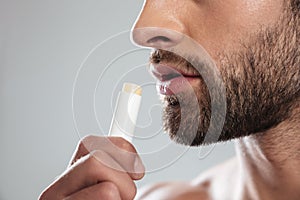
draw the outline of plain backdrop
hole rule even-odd
[[[57,1],[49,0],[40,1],[34,0],[21,1],[13,0],[0,0],[0,159],[0,200],[7,200],[19,199],[26,200],[37,199],[42,190],[64,171],[78,142],[83,135],[93,133],[107,132],[112,114],[111,107],[114,103],[116,98],[116,92],[121,86],[123,80],[133,79],[138,83],[145,84],[145,102],[142,106],[141,116],[150,111],[149,119],[145,117],[140,117],[142,126],[153,121],[151,128],[146,131],[141,128],[137,129],[138,134],[148,133],[162,126],[159,105],[149,108],[157,98],[153,94],[153,81],[146,69],[140,67],[131,73],[130,67],[146,63],[148,52],[141,51],[127,54],[114,63],[100,81],[95,97],[97,104],[95,109],[102,128],[95,126],[95,120],[89,112],[91,104],[91,87],[97,83],[97,78],[107,65],[101,65],[108,59],[114,58],[119,53],[112,50],[125,51],[127,43],[122,43],[117,40],[125,38],[141,9],[143,2],[139,0],[74,1],[68,0]],[[225,143],[204,148],[208,153],[203,157],[199,156],[201,148],[193,148],[184,154],[179,156],[171,153],[163,153],[155,159],[149,160],[147,165],[153,168],[173,156],[176,160],[168,165],[154,170],[150,169],[143,180],[137,182],[138,187],[159,181],[182,180],[190,180],[205,170],[221,162],[234,155],[233,143]],[[94,47],[108,38],[124,31],[126,32],[101,47],[95,57],[80,75],[76,91],[76,98],[74,102],[76,109],[75,113],[80,127],[74,126],[72,107],[72,100],[73,84],[80,65]],[[149,138],[134,142],[139,152],[150,152],[163,145],[170,143],[168,136],[160,133],[155,140],[150,134]]]

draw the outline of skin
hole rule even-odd
[[[296,57],[298,61],[292,62],[287,66],[279,66],[295,72],[297,81],[289,84],[289,88],[295,89],[295,93],[291,92],[292,101],[291,105],[283,107],[288,111],[286,116],[278,116],[279,122],[273,122],[266,120],[270,126],[266,130],[266,127],[258,127],[258,132],[249,131],[248,137],[244,137],[249,127],[243,125],[241,129],[246,132],[230,131],[229,139],[237,138],[236,143],[237,156],[233,159],[222,165],[203,173],[190,183],[168,183],[151,186],[140,193],[139,199],[184,199],[188,198],[203,199],[298,199],[300,195],[299,189],[300,185],[300,166],[299,125],[300,119],[299,110],[299,49]],[[146,27],[158,27],[171,29],[190,37],[203,46],[215,61],[224,77],[225,84],[228,90],[232,90],[230,82],[231,76],[239,76],[245,70],[240,67],[244,63],[234,57],[236,52],[245,52],[242,47],[257,47],[258,52],[271,54],[271,49],[266,49],[254,41],[257,35],[277,26],[285,7],[284,1],[244,1],[240,0],[222,1],[153,1],[149,0],[145,4],[144,9],[135,27],[135,41],[142,46],[148,46],[158,49],[163,49],[175,46],[178,40],[176,34],[169,34],[158,30],[150,31],[140,35],[139,31]],[[177,139],[172,128],[178,124],[174,122],[173,117],[181,113],[170,114],[176,109],[169,105],[165,108],[168,112],[165,116],[166,121],[165,128],[175,140],[184,143],[181,138]],[[158,60],[164,64],[169,61],[170,65],[174,65],[173,61],[182,63],[182,61],[171,55],[164,56],[163,51]],[[169,38],[169,40],[157,40],[153,43],[149,39],[160,35]],[[205,89],[193,81],[192,85],[196,93]],[[273,63],[270,67],[275,72],[281,59],[277,62],[267,61]],[[221,59],[224,51],[229,61],[224,66]],[[278,58],[282,56],[282,60],[289,60],[284,53],[273,54]],[[267,66],[256,60],[257,66],[261,70]],[[274,80],[292,80],[292,75],[286,79],[277,78],[270,73]],[[229,113],[237,108],[233,105],[228,105]],[[288,41],[292,41],[293,36],[286,32]],[[281,27],[286,29],[289,25],[282,22]],[[271,116],[266,116],[258,119],[257,123]],[[196,145],[203,144],[203,140],[197,140]],[[234,125],[230,122],[228,127],[225,122],[225,129]],[[230,76],[226,76],[231,70],[235,71]],[[183,132],[186,138],[190,131]],[[294,45],[298,48],[299,38]],[[262,90],[266,88],[268,84],[264,84]],[[190,123],[182,123],[186,126],[190,126]],[[235,95],[228,95],[232,100]],[[167,97],[165,101],[171,103]],[[264,100],[257,103],[264,104]],[[276,112],[282,114],[284,110]],[[276,83],[271,81],[271,86]],[[261,73],[269,69],[263,69]],[[246,95],[246,99],[252,96]],[[241,77],[239,81],[244,82]],[[239,96],[241,100],[244,96]]]
[[[299,97],[300,80],[299,63],[299,34],[300,30],[299,17],[294,16],[290,7],[285,5],[280,17],[269,26],[263,25],[257,30],[250,28],[242,38],[236,37],[236,48],[223,49],[216,55],[214,61],[218,64],[214,67],[207,61],[209,57],[201,48],[193,49],[194,44],[201,45],[200,43],[194,42],[188,37],[176,32],[160,28],[154,31],[162,37],[156,37],[156,45],[162,49],[155,50],[151,57],[152,64],[149,69],[157,79],[165,79],[171,75],[161,70],[167,66],[179,71],[183,74],[189,74],[181,79],[191,80],[191,74],[195,74],[190,82],[181,83],[185,87],[173,94],[169,92],[162,96],[164,108],[164,129],[176,142],[194,146],[214,143],[220,141],[226,141],[264,131],[287,119],[291,112],[293,106]],[[144,33],[154,33],[152,29],[143,28],[134,30],[135,38],[143,38]],[[164,92],[170,82],[172,88],[172,80],[168,82],[157,82],[161,87]],[[164,48],[161,41],[172,44],[172,48]],[[220,77],[216,76],[215,69],[219,71]],[[222,90],[220,79],[226,89]],[[226,115],[222,112],[222,108],[226,108]],[[198,71],[201,76],[197,75],[194,71]],[[226,100],[221,97],[226,95]],[[213,112],[215,107],[218,112]],[[214,51],[209,54],[216,54]],[[225,119],[224,124],[221,119]],[[181,41],[177,40],[182,37]],[[190,83],[191,87],[187,87]]]
[[[247,137],[242,137],[236,140],[236,148],[237,156],[223,164],[211,169],[189,182],[161,183],[146,187],[136,194],[135,180],[141,179],[144,175],[144,167],[134,147],[125,140],[121,138],[89,136],[81,140],[68,167],[64,173],[47,188],[43,192],[40,197],[41,200],[52,199],[86,199],[90,200],[97,199],[133,199],[136,195],[136,199],[168,199],[172,200],[189,199],[289,199],[299,199],[300,177],[300,108],[299,99],[296,99],[290,107],[290,111],[284,119],[266,130],[258,132]],[[139,45],[156,49],[175,46],[180,40],[177,36],[162,29],[149,29],[143,32],[139,31],[146,27],[155,27],[173,30],[190,37],[203,46],[210,55],[216,62],[217,66],[223,66],[219,55],[227,51],[229,55],[233,50],[238,50],[243,48],[242,40],[244,44],[252,43],[250,35],[255,34],[265,27],[272,27],[277,23],[283,10],[285,0],[230,0],[226,1],[216,0],[147,0],[133,30],[133,39]],[[163,36],[170,39],[165,40],[157,36]],[[198,85],[192,85],[195,89]]]

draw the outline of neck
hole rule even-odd
[[[236,144],[236,147],[240,170],[240,185],[242,189],[241,193],[242,199],[299,199],[300,195],[300,113],[300,106],[293,110],[293,111],[289,119],[286,120],[275,127],[263,133],[258,133],[254,135],[238,140]]]

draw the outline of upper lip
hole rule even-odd
[[[199,77],[200,75],[198,71],[194,68],[190,67],[189,68],[185,66],[179,66],[168,64],[151,64],[150,67],[150,73],[157,79],[162,82],[170,80],[176,77],[182,76],[187,77]]]

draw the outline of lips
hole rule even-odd
[[[184,70],[180,68],[168,66],[163,64],[158,64],[156,65],[154,64],[150,66],[150,72],[157,80],[157,82],[156,87],[158,92],[163,95],[171,95],[179,93],[192,88],[196,81],[200,80],[200,76],[198,72],[194,69],[186,70]]]

